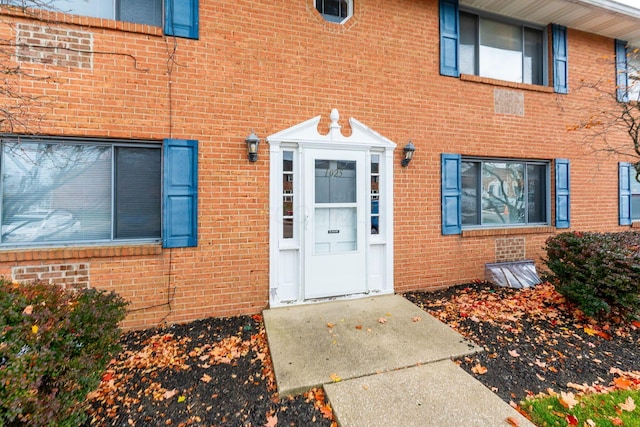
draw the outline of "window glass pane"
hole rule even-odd
[[[528,223],[545,223],[547,220],[547,199],[546,190],[547,186],[546,181],[547,181],[546,168],[544,165],[527,165],[527,197]]]
[[[294,212],[293,195],[294,185],[293,162],[293,151],[283,151],[283,229],[283,238],[288,239],[293,237],[293,218]]]
[[[356,161],[324,160],[315,160],[315,199],[316,203],[356,203]]]
[[[480,214],[478,193],[480,174],[480,163],[476,162],[462,162],[461,167],[462,195],[461,200],[462,222],[463,225],[480,225]]]
[[[543,38],[542,31],[528,28],[524,28],[525,40],[524,67],[524,83],[534,84],[543,85],[543,63],[542,65],[543,51]]]
[[[460,13],[460,73],[476,75],[476,48],[478,44],[477,37],[477,16],[466,13]]]
[[[522,27],[503,23],[483,18],[480,19],[479,75],[486,77],[517,82],[522,82],[523,78],[522,65]]]
[[[629,95],[629,100],[640,101],[640,48],[634,47],[630,47],[628,50],[628,73]]]
[[[482,224],[517,224],[525,222],[524,179],[524,164],[512,162],[483,162],[482,185]]]
[[[117,19],[123,21],[158,26],[162,26],[162,0],[117,0]]]
[[[3,145],[2,204],[2,243],[17,243],[95,240],[111,239],[111,147],[104,146],[74,145],[24,142]]]
[[[161,149],[150,148],[115,147],[115,197],[116,203],[115,216],[115,239],[140,238],[161,238]]]
[[[316,0],[316,9],[323,15],[326,20],[334,22],[341,22],[348,17],[349,11],[349,4],[347,0]]]
[[[372,155],[371,158],[371,224],[371,234],[380,234],[380,205],[379,207],[380,199],[380,155]]]
[[[83,16],[95,17],[109,19],[115,19],[115,7],[114,0],[52,0],[42,4],[42,8],[56,10],[61,12],[75,14]]]

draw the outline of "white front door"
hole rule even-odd
[[[305,243],[304,258],[304,299],[309,299],[342,296],[367,292],[366,249],[366,234],[371,228],[367,226],[366,205],[367,200],[365,174],[366,151],[329,150],[325,149],[307,149],[304,154],[305,187],[304,196],[305,213],[304,236]]]

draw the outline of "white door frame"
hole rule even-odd
[[[365,233],[364,244],[366,263],[366,293],[340,296],[331,299],[353,298],[370,294],[389,294],[394,292],[393,275],[393,154],[396,144],[354,119],[350,118],[351,136],[345,137],[341,132],[338,110],[333,109],[330,116],[331,122],[328,134],[322,135],[317,131],[321,116],[317,116],[290,128],[266,137],[270,147],[270,273],[270,306],[275,307],[284,305],[308,303],[318,300],[305,299],[305,251],[309,250],[305,240],[306,210],[304,192],[310,174],[304,174],[305,154],[325,150],[365,153],[365,223],[371,224],[371,178],[374,174],[379,187],[376,204],[379,216],[376,220],[379,230],[377,234]],[[379,173],[372,174],[372,161],[379,169]]]

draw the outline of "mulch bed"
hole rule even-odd
[[[90,411],[86,426],[142,426],[155,425],[192,426],[336,426],[333,416],[321,390],[313,389],[301,396],[278,398],[261,316],[241,316],[232,318],[214,318],[173,326],[124,334],[121,341],[123,349],[104,374],[99,389],[89,395]],[[456,362],[507,402],[518,402],[526,397],[549,391],[604,391],[619,387],[640,387],[640,323],[636,322],[623,326],[594,322],[569,305],[547,284],[538,285],[533,291],[496,288],[484,283],[476,283],[434,292],[415,292],[404,294],[408,299],[485,348],[483,353]]]
[[[623,326],[597,322],[584,316],[578,309],[572,306],[547,283],[539,285],[534,289],[522,290],[495,287],[486,283],[458,286],[435,292],[410,292],[404,296],[484,348],[483,353],[456,361],[467,371],[507,402],[519,402],[527,397],[550,392],[595,392],[630,387],[640,387],[640,322],[636,321]]]
[[[278,399],[264,328],[261,316],[242,316],[230,318],[213,318],[165,328],[126,333],[121,340],[122,350],[116,360],[112,361],[98,389],[89,395],[90,409],[86,426],[277,426],[332,426],[333,414],[325,401],[322,390],[313,389],[301,396]]]

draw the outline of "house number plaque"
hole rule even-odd
[[[328,234],[337,234],[341,231],[339,230],[328,230]]]

